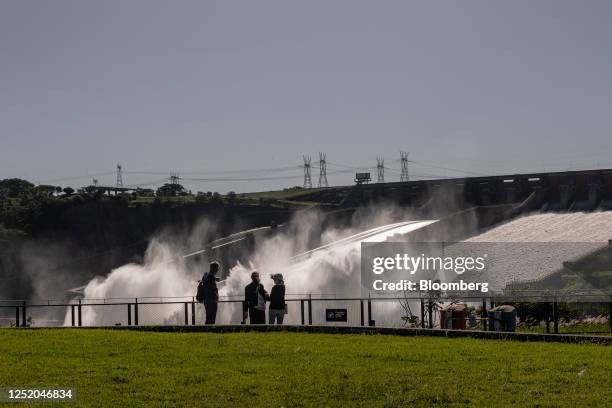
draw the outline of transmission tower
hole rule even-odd
[[[384,158],[380,157],[378,158],[377,159],[377,167],[378,179],[378,183],[384,183]]]
[[[309,156],[303,156],[304,164],[303,166],[304,170],[304,188],[312,188],[311,173],[311,157]]]
[[[328,187],[328,183],[326,171],[326,154],[324,153],[319,153],[319,174],[318,187]]]
[[[123,188],[122,171],[122,166],[119,164],[117,164],[117,173],[116,188]]]
[[[401,173],[400,182],[404,182],[409,181],[408,162],[408,152],[402,152],[404,151],[400,152],[401,156]]]

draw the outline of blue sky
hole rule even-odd
[[[100,183],[113,184],[115,163],[123,164],[126,185],[160,180],[172,171],[194,178],[242,178],[293,177],[286,179],[239,181],[194,181],[186,183],[192,190],[244,191],[263,190],[301,184],[301,155],[327,153],[330,184],[350,184],[352,167],[376,166],[376,156],[385,157],[387,181],[399,180],[399,150],[410,151],[410,170],[414,177],[452,176],[612,166],[612,3],[607,1],[218,1],[54,1],[4,0],[0,2],[0,178],[19,177],[37,181],[82,177],[50,183],[77,187],[91,182],[89,175],[99,174]],[[292,166],[296,169],[263,171]]]

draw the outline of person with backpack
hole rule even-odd
[[[269,319],[269,324],[273,325],[275,322],[280,325],[283,324],[283,321],[285,313],[285,288],[283,276],[282,274],[272,274],[271,277],[275,284],[272,288],[270,294]]]
[[[259,273],[255,271],[251,275],[252,282],[245,287],[245,300],[243,303],[243,319],[242,324],[246,323],[247,314],[249,318],[250,324],[265,324],[265,318],[266,302],[270,297],[261,283]]]
[[[213,261],[210,264],[209,272],[205,273],[198,286],[196,300],[204,304],[205,312],[205,324],[215,324],[219,298],[217,284],[218,279],[216,275],[219,269],[219,264]]]

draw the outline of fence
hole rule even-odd
[[[434,328],[445,328],[460,327],[466,330],[493,330],[492,321],[489,312],[496,305],[513,305],[516,312],[515,325],[518,332],[574,334],[612,334],[612,303],[609,297],[593,296],[525,295],[485,297],[437,295],[417,297],[339,297],[331,295],[297,295],[286,298],[287,310],[284,324],[311,325],[409,327]],[[195,325],[204,323],[204,308],[191,297],[179,298],[150,298],[124,299],[80,299],[64,302],[31,303],[13,300],[0,301],[0,326],[9,327],[109,326],[122,325],[132,326],[145,325]],[[223,298],[218,303],[217,324],[240,324],[242,320],[243,301],[239,298]],[[446,313],[443,323],[441,317],[446,307],[456,304],[465,305],[463,314],[459,317]]]

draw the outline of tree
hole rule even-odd
[[[13,198],[17,198],[28,195],[33,192],[35,185],[25,180],[14,178],[8,179],[0,180],[0,189],[5,191],[7,196]]]
[[[55,187],[50,185],[40,185],[34,188],[39,195],[46,197],[51,197],[55,191]]]
[[[222,197],[218,192],[214,192],[213,194],[212,192],[211,203],[221,203],[222,201]]]
[[[69,187],[65,187],[62,191],[67,195],[69,196],[73,194],[76,191],[73,188]]]
[[[158,196],[165,197],[169,197],[174,196],[174,197],[182,195],[186,192],[185,188],[179,184],[171,184],[167,183],[157,189],[156,194]]]
[[[227,194],[227,199],[230,204],[232,204],[236,202],[237,194],[233,191],[229,191]]]

